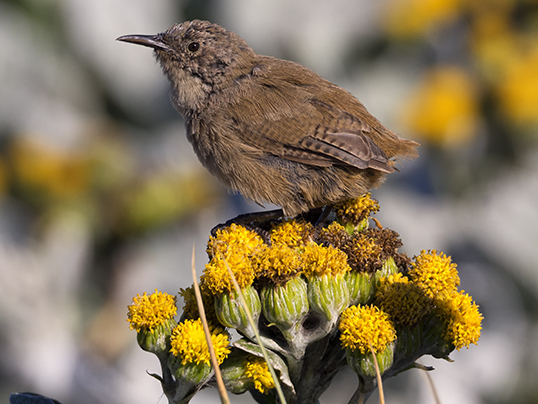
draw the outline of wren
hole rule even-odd
[[[395,171],[395,157],[415,158],[418,143],[403,139],[383,126],[353,95],[297,63],[257,54],[240,36],[217,25],[206,21],[196,20],[175,25],[166,31],[155,35],[123,35],[117,39],[153,48],[155,57],[171,85],[170,94],[173,105],[185,119],[188,139],[202,164],[226,186],[259,203],[269,202],[281,207],[286,215],[295,216],[314,208],[330,205],[358,196],[381,184],[385,175]]]

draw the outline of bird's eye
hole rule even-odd
[[[191,42],[188,46],[188,50],[192,52],[195,52],[199,50],[200,46],[201,45],[197,42]]]

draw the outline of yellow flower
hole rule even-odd
[[[340,340],[343,347],[354,351],[359,350],[363,354],[370,351],[370,342],[375,353],[380,352],[384,350],[388,344],[396,339],[396,332],[394,327],[387,314],[374,305],[369,306],[352,306],[343,311],[341,315],[339,328],[341,332]]]
[[[538,123],[538,76],[536,73],[538,70],[538,47],[535,47],[533,50],[515,59],[500,82],[497,93],[503,110],[507,114],[510,119],[519,124],[533,124]]]
[[[175,327],[170,338],[171,347],[170,352],[175,356],[181,357],[183,365],[194,363],[198,364],[203,363],[209,366],[210,362],[210,355],[205,336],[201,320],[186,320]],[[229,345],[229,334],[219,327],[216,327],[211,330],[211,339],[219,365],[221,364],[231,351]]]
[[[195,319],[199,318],[199,312],[198,308],[195,294],[193,286],[191,286],[185,289],[180,288],[179,295],[184,299],[183,314],[184,318],[189,319]]]
[[[491,12],[485,12],[481,10],[476,15],[470,31],[470,44],[472,52],[472,56],[477,59],[477,64],[480,69],[480,73],[491,83],[496,86],[505,73],[521,56],[521,39],[512,27],[511,16],[511,10]],[[491,6],[487,3],[486,7]]]
[[[317,276],[319,277],[330,274],[334,276],[342,275],[349,271],[350,267],[347,263],[347,255],[342,251],[331,246],[325,247],[315,243],[310,243],[304,247],[301,257],[303,268],[303,273],[307,278]]]
[[[215,237],[211,236],[208,242],[207,252],[210,258],[224,254],[230,250],[242,251],[243,254],[248,255],[254,252],[263,245],[263,241],[260,236],[244,227],[234,223],[229,227],[218,230]]]
[[[367,193],[357,198],[349,200],[334,206],[336,214],[345,223],[351,223],[356,226],[368,218],[371,214],[379,211],[379,202],[371,197],[371,193]]]
[[[394,36],[413,36],[426,34],[427,32],[451,21],[457,17],[461,7],[461,0],[392,0],[388,2],[386,10],[383,14],[387,31]]]
[[[235,290],[234,285],[229,273],[228,266],[233,273],[240,287],[245,288],[253,283],[255,276],[252,262],[246,253],[239,247],[235,247],[238,249],[231,249],[222,255],[215,255],[205,267],[204,272],[201,278],[201,287],[203,291],[214,295],[218,295],[224,292],[231,292]]]
[[[191,287],[185,289],[181,288],[179,294],[184,300],[183,313],[182,318],[187,319],[195,320],[200,318],[199,310],[194,291],[193,286],[189,286]],[[218,320],[216,316],[214,304],[214,296],[202,292],[202,301],[207,320],[210,325],[219,325]]]
[[[473,301],[471,296],[462,291],[458,293],[454,292],[449,299],[448,297],[440,303],[441,316],[447,323],[445,334],[445,338],[453,343],[458,351],[464,346],[468,348],[471,343],[477,344],[479,338],[481,333],[481,323],[483,318],[478,309],[478,305]]]
[[[256,277],[269,281],[274,284],[281,284],[286,282],[290,279],[301,274],[301,258],[298,251],[294,248],[289,247],[287,244],[274,244],[270,247],[262,251],[253,258],[253,264],[255,268]]]
[[[88,156],[82,152],[69,152],[52,148],[50,145],[22,137],[15,141],[10,151],[15,176],[23,188],[35,192],[41,193],[46,197],[65,199],[80,197],[89,191],[91,176],[91,166]]]
[[[382,253],[382,246],[377,243],[373,233],[369,229],[355,235],[352,240],[347,251],[349,258],[350,264],[355,270],[372,273],[381,268],[382,262],[380,257]]]
[[[253,355],[247,355],[246,360],[245,372],[245,376],[249,378],[254,382],[255,388],[263,394],[266,394],[267,392],[275,387],[275,385],[267,364],[263,358]]]
[[[5,163],[3,159],[0,159],[0,196],[4,195],[7,189],[8,185],[8,171]]]
[[[377,305],[385,312],[386,312],[395,323],[407,326],[415,324],[422,320],[433,308],[432,301],[425,295],[424,291],[399,272],[386,278],[381,278],[375,294]]]
[[[266,247],[260,236],[242,226],[232,224],[230,227],[217,231],[216,237],[211,236],[208,243],[207,252],[210,258],[210,262],[205,267],[201,280],[201,287],[204,292],[216,295],[235,290],[232,280],[229,275],[228,267],[231,269],[240,287],[243,288],[251,285],[254,279],[254,269],[252,263],[252,259],[253,255]]]
[[[466,143],[477,134],[479,110],[477,90],[472,77],[462,69],[454,66],[440,66],[431,70],[409,99],[402,113],[402,119],[409,130],[435,145],[449,147],[458,146]]]
[[[423,250],[420,255],[415,257],[415,261],[412,266],[408,274],[411,280],[425,292],[427,296],[433,299],[442,299],[446,296],[455,292],[460,283],[460,281],[456,267],[456,264],[451,262],[451,258],[446,256],[443,252],[439,253],[435,250],[427,251]]]
[[[133,304],[128,307],[128,320],[130,323],[130,328],[138,332],[142,330],[152,332],[157,327],[165,322],[166,320],[171,319],[175,316],[177,311],[176,302],[176,297],[163,292],[159,292],[156,288],[154,293],[148,296],[146,292],[141,296],[137,294],[133,299]]]
[[[292,219],[294,220],[287,220],[275,226],[271,229],[271,239],[272,245],[284,244],[290,247],[297,247],[304,246],[309,240],[313,227],[312,225],[304,220]]]
[[[211,203],[212,192],[207,184],[199,179],[200,173],[187,174],[166,168],[160,172],[152,172],[145,176],[137,177],[136,181],[129,182],[125,188],[121,190],[118,209],[122,230],[128,232],[139,232],[162,226],[187,215],[194,210]]]
[[[326,227],[327,228],[322,228],[319,238],[320,242],[324,245],[331,245],[336,248],[344,250],[344,249],[351,239],[344,226],[343,226],[337,222],[333,222]]]

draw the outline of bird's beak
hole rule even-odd
[[[120,41],[127,42],[149,47],[160,50],[169,51],[171,50],[169,46],[164,43],[160,35],[125,35],[117,38],[116,40]]]

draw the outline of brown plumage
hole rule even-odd
[[[269,202],[281,206],[287,215],[293,216],[313,208],[336,203],[362,194],[369,189],[380,185],[385,174],[393,172],[394,157],[416,158],[417,143],[402,139],[386,128],[351,94],[297,63],[256,54],[240,36],[217,25],[204,21],[196,20],[175,25],[165,32],[153,36],[141,35],[121,36],[119,40],[152,47],[156,58],[171,83],[171,101],[186,120],[187,136],[203,165],[222,182],[230,188],[259,203]]]

